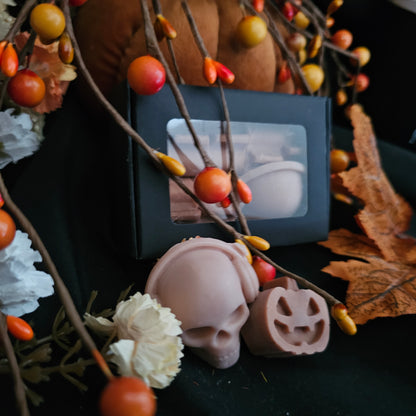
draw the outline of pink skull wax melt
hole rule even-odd
[[[185,345],[215,368],[228,368],[238,360],[240,352],[240,330],[250,314],[247,304],[253,302],[258,294],[259,284],[254,270],[248,261],[246,248],[238,243],[228,243],[212,238],[194,238],[175,245],[161,257],[149,275],[145,290],[163,306],[169,308],[181,322],[182,338]]]
[[[281,357],[297,355],[308,355],[323,351],[327,346],[329,339],[330,320],[327,306],[325,301],[322,297],[311,290],[298,289],[295,281],[286,277],[282,277],[269,282],[264,286],[262,291],[250,307],[250,316],[243,328],[241,333],[251,353],[255,355],[263,355],[269,357]]]

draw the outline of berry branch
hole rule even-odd
[[[25,387],[21,376],[19,367],[14,351],[13,346],[8,335],[7,328],[6,316],[0,311],[0,342],[3,346],[6,354],[13,377],[14,383],[14,388],[16,399],[17,406],[21,416],[29,416],[29,411],[25,391]]]

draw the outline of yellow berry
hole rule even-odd
[[[360,65],[361,66],[362,66],[366,65],[369,61],[371,57],[371,54],[369,49],[363,46],[359,47],[356,47],[356,48],[352,50],[352,53],[358,57],[358,61]],[[357,65],[357,60],[352,58],[350,62],[354,65]]]
[[[324,72],[320,66],[315,64],[305,64],[307,65],[302,66],[302,72],[312,92],[316,92],[321,86],[323,82],[325,77]]]
[[[268,250],[270,247],[270,243],[266,240],[260,237],[256,236],[244,236],[244,239],[248,241],[253,246],[259,250],[264,251]]]
[[[309,58],[315,58],[318,53],[322,45],[322,37],[319,35],[315,35],[311,40],[308,46],[308,54]]]
[[[310,22],[310,21],[304,13],[300,11],[298,11],[294,17],[294,19],[293,20],[296,26],[301,29],[306,29],[308,26]]]
[[[163,164],[173,175],[178,176],[182,176],[185,174],[186,170],[183,164],[177,160],[160,152],[156,152],[156,156],[161,160]]]
[[[33,29],[38,35],[41,41],[48,42],[55,40],[62,34],[65,28],[65,18],[63,13],[59,7],[49,3],[41,3],[32,10],[30,17],[30,24]]]
[[[265,38],[267,34],[268,29],[266,23],[263,19],[258,16],[251,16],[244,16],[237,26],[236,33],[238,39],[246,48],[251,48],[261,43]]]

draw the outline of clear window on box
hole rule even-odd
[[[273,219],[305,216],[308,207],[307,194],[307,140],[305,128],[301,125],[230,121],[231,138],[234,149],[234,164],[237,174],[251,189],[254,199],[248,204],[241,203],[241,210],[248,220]],[[187,172],[182,179],[191,190],[195,176],[203,169],[204,165],[184,119],[170,119],[167,125],[168,155],[184,163]],[[191,120],[200,141],[211,158],[217,166],[227,171],[229,167],[229,155],[226,136],[226,123],[221,121],[201,120]],[[169,191],[170,195],[170,211],[172,221],[176,223],[188,223],[211,222],[210,218],[206,218],[199,206],[170,179]],[[233,207],[222,208],[220,204],[207,204],[208,208],[227,221],[233,221],[236,217]]]

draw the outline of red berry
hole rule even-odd
[[[232,188],[230,176],[223,170],[215,167],[205,167],[196,177],[194,183],[194,189],[195,193],[200,200],[207,203],[213,203],[222,202],[229,194]]]
[[[354,81],[356,84],[356,90],[357,92],[361,92],[365,91],[368,87],[370,82],[369,77],[365,74],[361,73],[356,76],[358,77],[354,77]]]
[[[161,90],[165,83],[166,75],[165,70],[161,62],[149,55],[145,55],[133,60],[128,67],[127,76],[128,81],[131,87],[137,94],[144,95],[151,95],[156,93]]]
[[[102,392],[99,402],[100,411],[102,416],[151,416],[155,415],[156,409],[156,400],[152,389],[141,379],[134,377],[113,377],[108,383]]]
[[[291,3],[286,1],[283,5],[281,9],[282,14],[285,16],[288,21],[292,21],[297,12],[297,10]]]
[[[11,99],[17,104],[24,107],[34,107],[42,101],[45,95],[45,85],[42,79],[34,72],[28,69],[22,69],[10,80],[7,86],[7,91]]]
[[[229,197],[227,197],[222,201],[221,202],[221,207],[226,208],[227,208],[231,205],[231,201]]]
[[[270,281],[274,279],[276,275],[276,270],[273,266],[257,256],[254,256],[252,265],[256,273],[259,280],[260,285],[262,285],[268,281]]]
[[[286,63],[284,63],[280,69],[277,78],[277,82],[280,84],[282,84],[289,80],[291,77],[291,73],[290,69]]]

